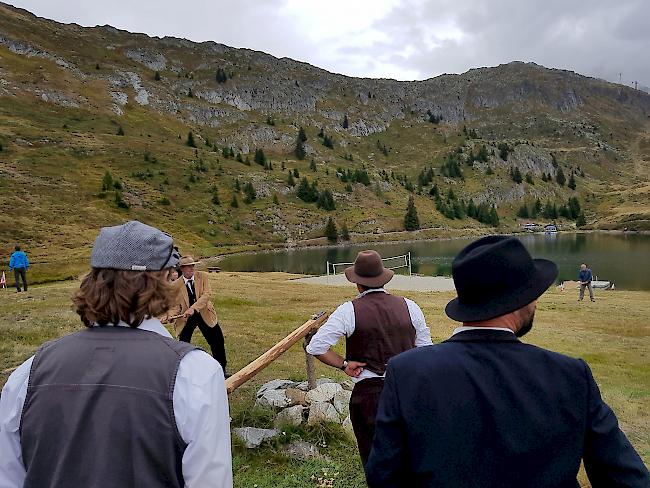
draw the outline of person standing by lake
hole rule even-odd
[[[15,251],[10,255],[9,270],[10,272],[13,268],[15,279],[15,284],[17,292],[21,292],[20,279],[22,279],[22,284],[24,291],[28,291],[28,286],[26,278],[26,273],[29,268],[29,261],[25,252],[21,250],[21,246],[15,245]]]
[[[380,255],[375,251],[364,251],[359,253],[353,266],[345,269],[345,277],[352,283],[356,284],[359,295],[353,300],[340,305],[313,337],[306,349],[307,353],[315,356],[322,362],[345,372],[355,384],[350,401],[350,416],[362,463],[366,464],[370,451],[375,429],[375,417],[379,400],[384,384],[384,376],[388,360],[400,353],[413,348],[432,344],[430,332],[420,307],[414,302],[405,298],[389,294],[384,287],[392,278],[395,272],[384,267]],[[346,337],[346,359],[331,349],[342,337]]]
[[[585,288],[587,288],[589,293],[590,299],[593,302],[595,302],[592,285],[593,275],[591,270],[586,263],[582,263],[580,267],[579,278],[578,276],[580,286],[579,293],[579,297],[578,301],[582,301],[584,297]]]

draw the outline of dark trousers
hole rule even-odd
[[[19,291],[20,293],[21,289],[19,279],[22,278],[22,282],[24,290],[27,291],[28,287],[26,279],[26,268],[14,268],[15,285],[18,292]]]
[[[356,438],[361,459],[364,466],[367,462],[371,449],[375,431],[375,419],[378,407],[379,399],[384,386],[384,378],[369,378],[360,381],[355,384],[350,401],[350,417],[354,433]]]
[[[185,342],[190,343],[194,330],[198,327],[211,349],[212,356],[221,364],[225,375],[227,362],[226,357],[224,337],[221,328],[218,323],[213,327],[209,327],[204,321],[198,312],[190,316],[185,326],[180,333],[179,340]]]

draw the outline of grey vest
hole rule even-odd
[[[175,380],[180,361],[195,346],[163,337],[156,333],[133,328],[108,326],[90,328],[45,344],[39,349],[32,364],[26,398],[21,418],[20,433],[23,460],[26,470],[25,488],[88,488],[183,487],[182,456],[186,446],[177,429],[172,403]]]

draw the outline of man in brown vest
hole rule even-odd
[[[221,365],[225,375],[227,362],[225,350],[224,337],[218,321],[217,315],[211,300],[212,294],[208,273],[195,270],[196,262],[192,256],[185,256],[180,259],[179,264],[181,275],[173,284],[176,292],[175,307],[169,312],[170,316],[181,316],[174,321],[174,331],[180,341],[190,343],[194,330],[198,327],[209,345],[213,356]]]
[[[421,309],[411,300],[389,294],[383,287],[393,278],[394,272],[383,267],[380,255],[374,251],[364,251],[359,253],[353,266],[344,270],[348,281],[356,284],[359,294],[355,299],[341,304],[313,337],[306,351],[326,364],[340,369],[350,376],[355,384],[350,402],[350,417],[363,464],[367,462],[374,434],[377,406],[384,383],[384,376],[388,360],[397,354],[413,348],[432,344],[429,330]],[[331,349],[342,336],[346,337],[346,359]]]

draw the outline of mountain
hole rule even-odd
[[[347,226],[357,242],[374,234],[403,231],[407,200],[413,194],[421,228],[432,229],[414,234],[399,234],[399,238],[433,236],[445,232],[493,233],[494,217],[499,219],[499,232],[517,228],[538,199],[543,207],[537,221],[550,220],[554,209],[563,227],[574,228],[578,215],[587,228],[650,229],[650,94],[571,72],[518,62],[415,82],[345,77],[293,60],[209,42],[197,43],[170,37],[156,38],[104,26],[88,28],[46,20],[6,4],[0,4],[0,244],[6,253],[16,242],[24,244],[52,277],[65,276],[86,258],[98,227],[135,218],[165,228],[185,248],[203,256],[262,244],[291,245],[322,236],[328,217]],[[300,126],[306,138],[296,152]]]

